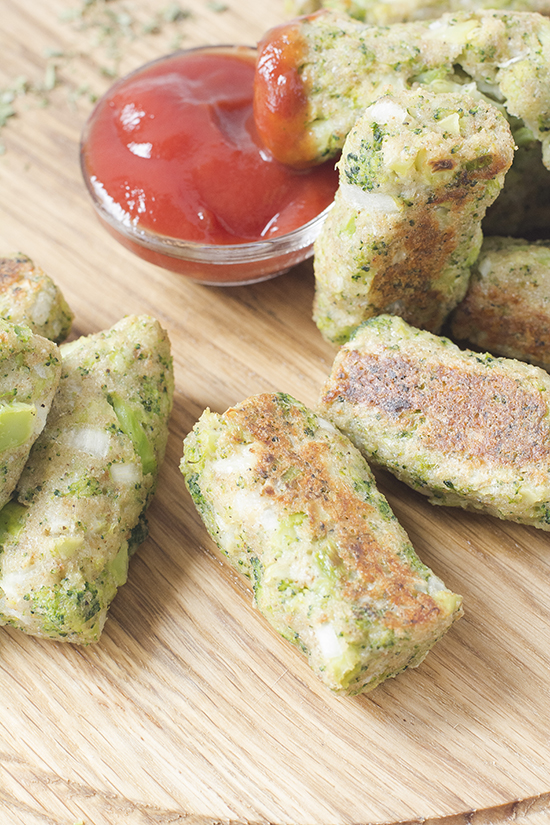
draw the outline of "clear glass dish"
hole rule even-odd
[[[161,267],[181,274],[197,282],[208,285],[229,286],[248,284],[269,279],[288,271],[292,267],[309,258],[313,253],[313,244],[332,205],[328,205],[323,211],[307,223],[285,234],[244,243],[232,244],[215,244],[190,241],[153,232],[129,221],[127,215],[106,195],[102,186],[96,184],[86,167],[84,150],[94,115],[94,110],[83,130],[80,147],[81,170],[87,189],[100,221],[109,233],[125,247],[141,258]],[[256,53],[254,48],[245,46],[209,46],[187,52],[238,50]],[[129,78],[153,65],[173,57],[169,55],[144,66],[117,82],[107,94]]]
[[[127,226],[116,220],[101,202],[91,184],[86,180],[88,190],[101,222],[114,238],[133,253],[153,264],[186,276],[202,284],[220,286],[234,286],[263,281],[280,275],[313,255],[313,245],[332,204],[310,222],[289,233],[266,240],[256,241],[244,244],[224,245],[201,244],[154,234],[131,226]]]

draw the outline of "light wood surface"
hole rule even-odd
[[[250,590],[219,559],[185,490],[178,467],[182,440],[206,405],[219,413],[253,393],[282,389],[313,405],[334,354],[310,320],[313,289],[311,261],[275,280],[250,287],[209,289],[140,261],[116,243],[98,224],[79,175],[79,134],[93,104],[76,88],[87,84],[101,94],[111,82],[98,69],[109,61],[105,36],[93,45],[99,30],[60,20],[61,13],[82,7],[80,0],[0,0],[0,87],[23,75],[35,85],[52,78],[50,49],[73,53],[60,62],[54,90],[42,95],[28,93],[16,101],[17,113],[0,132],[6,151],[0,159],[0,249],[26,252],[59,283],[75,313],[74,336],[107,328],[127,313],[151,313],[169,330],[175,359],[176,395],[168,452],[150,517],[151,535],[132,561],[130,579],[116,597],[100,644],[84,649],[29,638],[12,629],[0,629],[0,822],[4,825],[49,823],[99,825],[185,822],[189,825],[213,825],[218,822],[335,825],[437,821],[457,825],[514,822],[536,825],[550,821],[550,536],[536,530],[437,507],[382,473],[379,482],[421,556],[450,587],[464,595],[465,615],[420,666],[358,699],[335,698],[314,678],[301,656],[277,637],[251,606]],[[117,40],[123,73],[172,49],[177,34],[182,46],[235,42],[252,43],[286,15],[282,0],[228,0],[225,12],[202,0],[182,0],[192,15],[151,34]],[[126,9],[146,23],[163,5],[152,0],[111,0],[105,8]]]

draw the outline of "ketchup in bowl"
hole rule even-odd
[[[219,46],[177,52],[141,68],[114,84],[99,102],[85,126],[81,144],[82,172],[96,209],[107,229],[124,245],[143,258],[204,283],[223,284],[243,283],[272,277],[311,254],[312,245],[338,184],[333,163],[307,170],[294,170],[276,161],[259,138],[252,113],[256,50],[245,46]]]

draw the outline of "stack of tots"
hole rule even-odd
[[[345,13],[356,19],[375,25],[385,25],[401,22],[436,18],[446,12],[455,12],[463,10],[466,5],[464,0],[393,0],[389,2],[385,0],[287,0],[287,5],[292,14],[297,15],[309,14],[322,8]],[[498,6],[518,11],[535,12],[550,15],[550,3],[546,0],[507,0],[507,2],[499,2]],[[495,0],[469,0],[467,7],[473,9],[490,9],[497,5]]]
[[[250,578],[256,606],[280,634],[304,652],[317,675],[334,692],[349,695],[364,692],[419,661],[462,612],[461,601],[420,560],[375,483],[367,461],[386,469],[435,504],[457,506],[550,531],[550,376],[541,368],[550,366],[550,190],[550,18],[550,7],[519,0],[495,12],[485,0],[454,12],[455,1],[322,0],[323,9],[269,31],[260,43],[255,86],[255,117],[261,135],[276,159],[301,169],[339,155],[340,186],[316,244],[314,318],[325,339],[340,347],[314,412],[283,393],[252,397],[218,416],[207,409],[185,441],[181,467],[188,488],[211,536],[234,566]],[[459,349],[449,336],[490,353]],[[308,13],[321,4],[310,2],[299,10]]]
[[[2,363],[0,417],[0,452],[3,470],[0,488],[0,623],[12,625],[32,635],[85,644],[99,640],[112,599],[127,577],[129,558],[148,533],[145,512],[153,494],[166,445],[173,392],[173,376],[169,339],[156,320],[146,316],[127,316],[110,330],[62,344],[72,324],[72,313],[55,283],[23,254],[0,259],[0,359]]]

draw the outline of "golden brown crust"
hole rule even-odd
[[[422,327],[435,330],[441,326],[441,291],[434,286],[440,273],[461,240],[461,224],[456,224],[443,230],[432,210],[416,211],[414,225],[403,222],[395,226],[392,241],[392,248],[403,249],[404,259],[384,267],[384,255],[378,255],[373,257],[373,268],[376,272],[369,293],[370,304],[377,312],[382,313],[395,304],[399,304],[401,317],[415,325],[422,318]]]
[[[523,303],[521,297],[511,291],[504,291],[492,287],[485,292],[483,305],[478,304],[474,292],[468,294],[457,310],[455,325],[459,337],[475,341],[482,335],[484,348],[497,353],[501,352],[504,328],[507,340],[521,342],[522,358],[531,362],[550,365],[550,359],[548,355],[548,343],[550,339],[550,315],[536,310],[529,310]],[[508,310],[505,318],[501,309],[504,305]]]
[[[33,274],[34,266],[30,258],[22,254],[17,254],[12,256],[0,258],[0,292],[8,291],[14,284]]]
[[[430,198],[411,214],[415,215],[413,221],[404,221],[395,225],[392,240],[392,246],[403,251],[400,261],[384,268],[382,256],[378,256],[380,262],[373,280],[369,297],[372,305],[381,313],[397,301],[405,308],[398,314],[411,323],[416,324],[421,316],[423,328],[435,330],[441,326],[441,292],[435,285],[441,272],[463,240],[464,231],[463,224],[465,209],[471,209],[479,194],[475,186],[481,182],[491,181],[509,169],[511,159],[509,148],[497,144],[493,152],[483,156],[483,165],[471,170],[461,169],[452,185],[442,190],[434,189]],[[439,159],[435,158],[427,161],[433,171],[451,171],[461,165],[449,155]],[[443,203],[448,211],[448,217],[443,227],[434,210]],[[443,147],[435,146],[436,150],[443,152]]]
[[[426,416],[422,437],[423,449],[458,452],[468,458],[512,466],[518,462],[548,461],[550,457],[550,432],[546,406],[539,395],[501,373],[492,372],[485,375],[444,365],[428,365],[410,361],[398,353],[378,355],[351,350],[346,352],[330,389],[321,400],[328,405],[339,397],[354,404],[377,406],[388,416],[409,418],[410,412]]]
[[[315,526],[315,540],[330,534],[338,550],[340,560],[348,571],[344,592],[345,598],[358,602],[366,594],[370,600],[383,600],[394,606],[392,611],[386,610],[385,623],[396,630],[404,624],[419,626],[437,623],[441,610],[433,597],[417,590],[418,577],[412,574],[410,566],[397,555],[393,546],[380,541],[368,525],[368,510],[373,518],[377,515],[377,507],[366,502],[359,510],[356,493],[336,475],[330,471],[331,451],[326,441],[299,438],[303,423],[295,408],[291,407],[284,412],[274,396],[268,394],[255,397],[254,405],[235,407],[226,413],[239,432],[249,433],[254,443],[254,451],[261,450],[255,465],[259,476],[265,480],[263,494],[275,499],[282,510],[289,512],[302,511],[310,516],[310,524]],[[292,467],[307,468],[306,472],[301,471],[289,482],[285,476]]]

